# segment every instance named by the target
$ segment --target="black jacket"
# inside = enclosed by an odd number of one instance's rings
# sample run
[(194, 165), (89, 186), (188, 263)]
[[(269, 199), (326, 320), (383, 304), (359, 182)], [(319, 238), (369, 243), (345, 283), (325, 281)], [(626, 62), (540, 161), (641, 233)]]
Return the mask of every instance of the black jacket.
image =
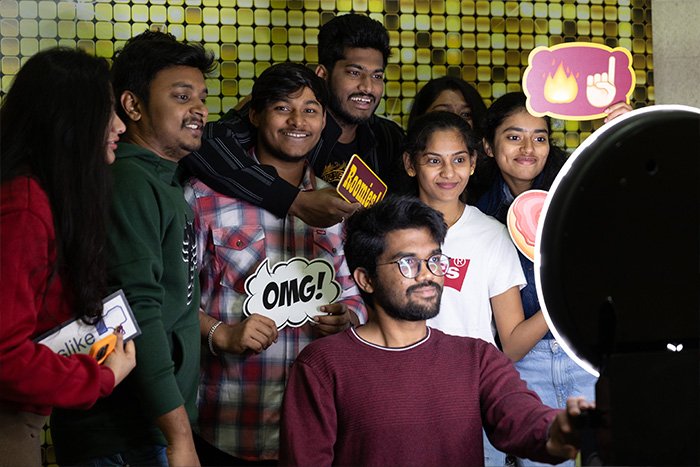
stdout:
[[(263, 208), (280, 217), (285, 216), (298, 193), (298, 188), (281, 179), (273, 167), (258, 164), (250, 157), (248, 152), (255, 142), (255, 129), (248, 119), (248, 109), (246, 105), (241, 111), (230, 110), (219, 120), (206, 125), (200, 149), (183, 158), (180, 163), (186, 175), (197, 177), (216, 191), (225, 195), (239, 198)], [(393, 121), (373, 115), (367, 123), (359, 125), (357, 131), (358, 144), (362, 158), (388, 186), (390, 193), (402, 192), (406, 182), (401, 153), (404, 135), (403, 129)], [(319, 141), (307, 157), (317, 176), (322, 177), (324, 168), (341, 133), (341, 128), (328, 112), (325, 126)]]

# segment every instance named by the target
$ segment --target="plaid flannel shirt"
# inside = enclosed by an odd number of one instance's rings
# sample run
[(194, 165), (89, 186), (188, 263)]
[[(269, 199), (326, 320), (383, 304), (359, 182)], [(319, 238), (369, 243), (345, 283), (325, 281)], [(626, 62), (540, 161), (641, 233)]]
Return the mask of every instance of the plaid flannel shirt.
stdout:
[[(333, 264), (336, 273), (335, 280), (343, 287), (339, 300), (355, 312), (363, 324), (367, 319), (367, 312), (347, 267), (342, 247), (342, 224), (322, 229), (308, 226), (299, 219), (289, 215), (281, 219), (267, 211), (244, 201), (216, 193), (199, 180), (192, 180), (185, 189), (186, 196), (195, 213), (195, 227), (200, 258), (201, 307), (205, 313), (228, 324), (240, 323), (244, 318), (243, 305), (246, 298), (244, 283), (263, 260), (268, 259), (270, 265), (300, 256), (310, 260), (321, 257)], [(279, 331), (278, 341), (259, 354), (249, 352), (242, 355), (228, 354), (212, 355), (206, 347), (202, 349), (201, 376), (198, 399), (199, 415), (197, 430), (204, 439), (221, 450), (237, 457), (250, 460), (276, 459), (278, 455), (280, 410), (290, 366), (301, 350), (317, 336), (311, 324), (307, 323), (299, 327), (286, 327)], [(306, 190), (328, 186), (321, 180), (316, 181), (307, 167), (301, 187)]]

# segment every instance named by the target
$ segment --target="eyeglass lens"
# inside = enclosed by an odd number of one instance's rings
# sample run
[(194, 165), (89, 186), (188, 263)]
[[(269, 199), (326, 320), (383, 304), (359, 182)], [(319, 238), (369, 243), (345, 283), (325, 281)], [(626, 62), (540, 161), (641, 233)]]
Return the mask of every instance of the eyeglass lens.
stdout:
[(422, 262), (426, 261), (428, 268), (432, 274), (439, 276), (443, 276), (446, 274), (449, 263), (449, 258), (442, 254), (438, 254), (432, 256), (426, 260), (421, 260), (415, 257), (405, 257), (398, 260), (400, 271), (406, 278), (414, 278), (419, 274)]

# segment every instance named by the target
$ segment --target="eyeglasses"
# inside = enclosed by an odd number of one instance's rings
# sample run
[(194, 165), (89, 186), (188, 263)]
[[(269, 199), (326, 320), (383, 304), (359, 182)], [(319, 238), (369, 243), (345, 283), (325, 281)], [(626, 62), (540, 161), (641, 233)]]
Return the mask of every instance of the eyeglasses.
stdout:
[(385, 263), (378, 263), (377, 266), (382, 265), (397, 264), (402, 275), (408, 279), (414, 279), (420, 272), (422, 262), (426, 263), (429, 271), (436, 276), (444, 276), (448, 269), (450, 260), (449, 257), (443, 254), (436, 254), (426, 259), (420, 259), (414, 256), (407, 256), (400, 258), (397, 260)]

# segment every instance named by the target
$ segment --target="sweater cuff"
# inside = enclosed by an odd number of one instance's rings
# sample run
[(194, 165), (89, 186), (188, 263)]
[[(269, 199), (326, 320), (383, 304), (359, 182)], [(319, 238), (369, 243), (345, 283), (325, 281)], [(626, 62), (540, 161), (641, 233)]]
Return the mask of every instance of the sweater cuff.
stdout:
[(287, 215), (290, 208), (300, 191), (300, 190), (284, 180), (280, 178), (276, 178), (270, 186), (268, 191), (275, 194), (272, 196), (267, 196), (263, 197), (260, 207), (270, 212), (280, 218), (284, 217)]
[(111, 394), (115, 386), (115, 376), (113, 371), (109, 368), (105, 366), (100, 366), (100, 397), (105, 397)]

